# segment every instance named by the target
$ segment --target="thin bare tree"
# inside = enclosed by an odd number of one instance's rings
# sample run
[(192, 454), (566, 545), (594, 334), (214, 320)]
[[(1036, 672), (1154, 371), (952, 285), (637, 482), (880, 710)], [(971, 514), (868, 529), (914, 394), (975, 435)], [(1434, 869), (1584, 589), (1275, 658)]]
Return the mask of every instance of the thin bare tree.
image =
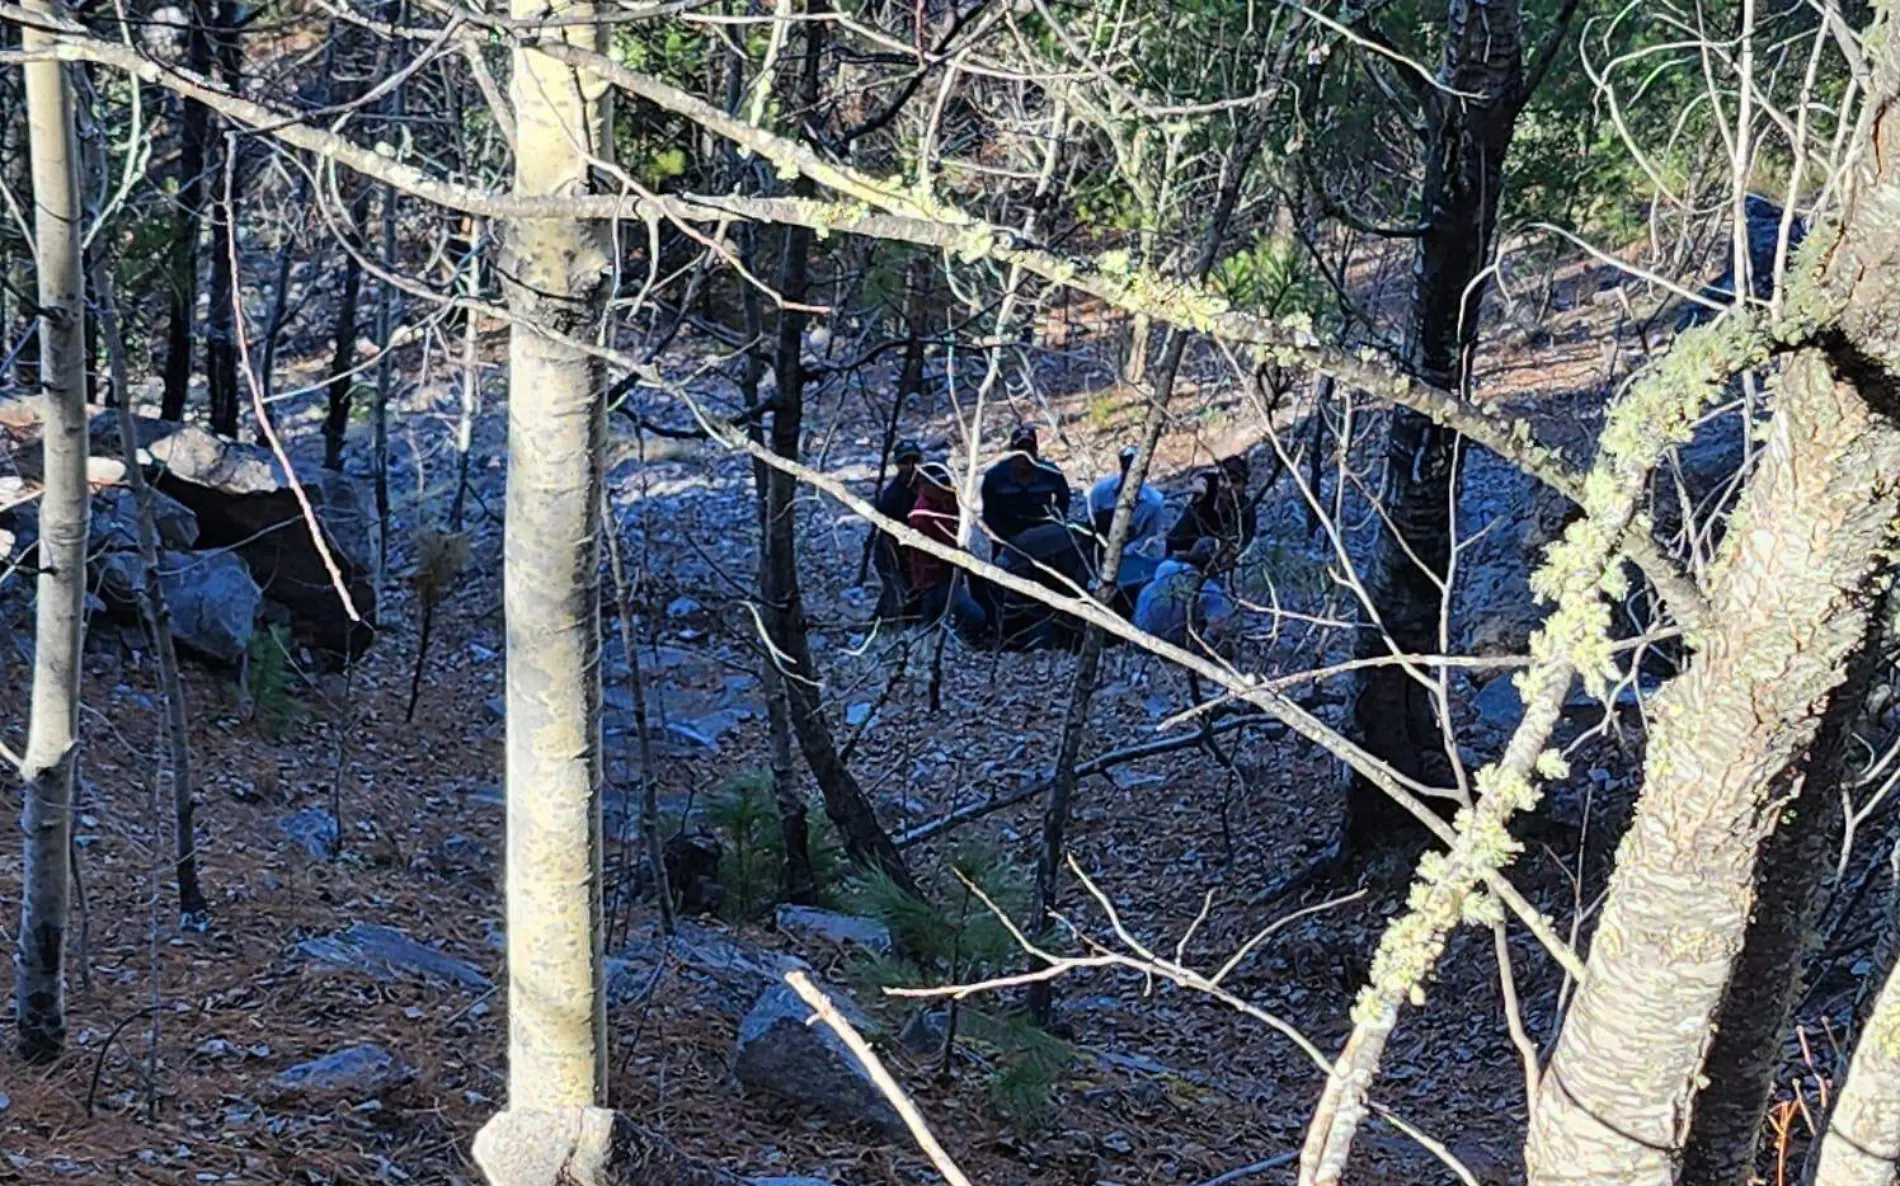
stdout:
[[(81, 659), (85, 621), (86, 553), (90, 519), (85, 344), (86, 300), (82, 255), (82, 215), (73, 87), (65, 63), (40, 59), (24, 66), (35, 211), (45, 487), (41, 504), (32, 699), (28, 738), (18, 770), (25, 786), (23, 894), (15, 986), (19, 1050), (30, 1063), (58, 1058), (66, 1038), (64, 967), (69, 906), (72, 808), (78, 776)], [(23, 47), (29, 52), (43, 42), (43, 33), (23, 29)], [(35, 0), (33, 12), (53, 14), (51, 0)]]

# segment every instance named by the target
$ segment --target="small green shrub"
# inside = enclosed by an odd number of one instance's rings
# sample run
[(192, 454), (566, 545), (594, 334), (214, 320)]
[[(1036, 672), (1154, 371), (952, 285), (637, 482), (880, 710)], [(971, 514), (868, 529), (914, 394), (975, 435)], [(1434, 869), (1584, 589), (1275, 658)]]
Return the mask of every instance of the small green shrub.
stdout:
[(242, 690), (250, 709), (250, 718), (272, 742), (284, 740), (303, 720), (304, 706), (291, 690), (299, 676), (291, 657), (289, 632), (283, 625), (272, 625), (267, 630), (254, 633), (247, 647)]
[[(860, 983), (873, 988), (938, 987), (987, 979), (1019, 967), (1023, 954), (1012, 933), (984, 902), (984, 897), (1012, 918), (1024, 915), (1030, 899), (1029, 877), (997, 850), (976, 842), (959, 847), (929, 889), (931, 902), (909, 896), (884, 875), (870, 875), (857, 884), (851, 906), (880, 920), (890, 929), (897, 952), (893, 957), (862, 959), (853, 970)], [(975, 1011), (967, 1001), (960, 1004), (960, 1038), (981, 1049), (987, 1067), (986, 1090), (991, 1109), (998, 1118), (1022, 1131), (1037, 1127), (1048, 1118), (1053, 1090), (1075, 1055), (1070, 1047), (1021, 1016), (998, 1016)]]
[[(719, 879), (726, 893), (721, 913), (729, 922), (756, 920), (770, 914), (777, 904), (784, 857), (783, 837), (770, 771), (753, 769), (733, 774), (705, 810), (704, 818), (717, 835), (723, 848)], [(820, 814), (807, 820), (807, 846), (822, 905), (830, 905), (842, 872), (842, 850), (828, 821)]]

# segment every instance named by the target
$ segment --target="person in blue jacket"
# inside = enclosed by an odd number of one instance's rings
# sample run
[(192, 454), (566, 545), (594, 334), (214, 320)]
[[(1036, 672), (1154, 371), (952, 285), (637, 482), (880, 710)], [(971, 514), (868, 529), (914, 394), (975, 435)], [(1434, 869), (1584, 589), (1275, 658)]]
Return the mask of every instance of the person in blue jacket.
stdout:
[(1220, 546), (1213, 538), (1202, 538), (1184, 555), (1171, 556), (1156, 568), (1154, 576), (1138, 597), (1132, 623), (1138, 628), (1176, 645), (1186, 645), (1191, 639), (1210, 640), (1220, 632), (1234, 614), (1234, 606), (1218, 580), (1207, 574)]

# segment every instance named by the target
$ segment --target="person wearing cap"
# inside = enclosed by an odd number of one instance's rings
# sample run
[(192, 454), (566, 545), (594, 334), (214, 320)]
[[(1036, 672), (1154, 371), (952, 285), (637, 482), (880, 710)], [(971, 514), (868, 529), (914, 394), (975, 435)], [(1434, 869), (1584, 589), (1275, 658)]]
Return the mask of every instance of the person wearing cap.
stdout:
[[(1115, 506), (1138, 450), (1136, 446), (1130, 445), (1119, 451), (1120, 473), (1097, 481), (1090, 489), (1087, 501), (1089, 517), (1095, 533), (1105, 542), (1110, 532)], [(1145, 554), (1144, 544), (1162, 534), (1166, 500), (1154, 486), (1144, 482), (1137, 492), (1132, 510), (1125, 547), (1127, 551)]]
[(1036, 430), (1024, 424), (1010, 438), (1008, 453), (985, 473), (981, 487), (983, 525), (996, 542), (997, 550), (1031, 528), (1045, 523), (1065, 521), (1071, 505), (1071, 489), (1059, 467), (1040, 459)]
[(1254, 536), (1253, 509), (1248, 499), (1249, 467), (1244, 456), (1236, 455), (1197, 475), (1191, 488), (1188, 503), (1166, 536), (1166, 549), (1169, 556), (1186, 555), (1203, 539), (1213, 539), (1217, 549), (1211, 566), (1215, 571), (1227, 567), (1251, 542)]
[[(879, 530), (874, 534), (872, 560), (880, 582), (880, 598), (877, 610), (877, 617), (893, 619), (912, 617), (915, 613), (915, 591), (910, 587), (904, 548), (889, 534)], [(906, 523), (918, 499), (919, 468), (923, 458), (922, 448), (915, 440), (906, 438), (897, 442), (893, 450), (894, 474), (877, 496), (874, 506), (881, 516)]]

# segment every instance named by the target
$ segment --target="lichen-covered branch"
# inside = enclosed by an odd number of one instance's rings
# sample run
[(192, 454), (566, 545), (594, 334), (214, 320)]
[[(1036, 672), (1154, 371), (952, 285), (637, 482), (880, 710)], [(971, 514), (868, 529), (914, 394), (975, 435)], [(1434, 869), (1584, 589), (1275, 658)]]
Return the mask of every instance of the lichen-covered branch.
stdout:
[[(1420, 382), (1395, 361), (1371, 349), (1351, 351), (1320, 341), (1303, 317), (1278, 320), (1238, 310), (1203, 284), (1132, 267), (1125, 253), (1109, 252), (1091, 260), (1067, 257), (893, 180), (878, 179), (826, 160), (811, 148), (740, 120), (688, 93), (640, 73), (600, 53), (546, 35), (526, 36), (497, 28), (497, 32), (569, 65), (586, 68), (625, 91), (730, 139), (774, 164), (786, 177), (807, 176), (839, 197), (833, 199), (648, 193), (544, 195), (494, 192), (451, 182), (330, 132), (298, 123), (299, 114), (231, 93), (187, 71), (152, 61), (130, 47), (91, 38), (81, 26), (34, 16), (16, 5), (0, 3), (0, 20), (54, 30), (46, 54), (111, 66), (205, 104), (220, 114), (436, 205), (493, 218), (654, 219), (701, 223), (739, 219), (930, 246), (969, 260), (989, 259), (1103, 300), (1117, 310), (1259, 349), (1281, 364), (1306, 368), (1452, 428), (1575, 501), (1583, 500), (1582, 479), (1555, 452), (1537, 445), (1526, 422), (1459, 400), (1454, 394)], [(1629, 531), (1620, 544), (1662, 594), (1680, 624), (1693, 636), (1705, 620), (1703, 597), (1646, 533)], [(0, 53), (0, 61), (21, 60), (23, 55)]]
[(1634, 520), (1644, 483), (1666, 448), (1688, 439), (1700, 408), (1729, 377), (1763, 357), (1767, 341), (1751, 320), (1740, 316), (1688, 334), (1669, 357), (1611, 407), (1595, 467), (1582, 489), (1584, 514), (1550, 550), (1531, 586), (1540, 599), (1556, 603), (1554, 611), (1531, 640), (1533, 665), (1514, 679), (1526, 704), (1524, 715), (1500, 760), (1477, 773), (1478, 801), (1458, 814), (1450, 851), (1423, 856), (1404, 912), (1387, 927), (1353, 1013), (1355, 1026), (1318, 1102), (1302, 1153), (1300, 1181), (1325, 1186), (1341, 1181), (1359, 1125), (1367, 1114), (1367, 1093), (1403, 1004), (1423, 1005), (1426, 987), (1452, 931), (1462, 922), (1495, 923), (1502, 913), (1479, 889), (1499, 877), (1522, 847), (1509, 832), (1511, 817), (1538, 805), (1537, 778), (1561, 778), (1566, 771), (1559, 755), (1545, 749), (1573, 677), (1580, 675), (1591, 694), (1603, 696), (1616, 673), (1609, 636), (1610, 608), (1604, 596), (1625, 593), (1616, 547)]

